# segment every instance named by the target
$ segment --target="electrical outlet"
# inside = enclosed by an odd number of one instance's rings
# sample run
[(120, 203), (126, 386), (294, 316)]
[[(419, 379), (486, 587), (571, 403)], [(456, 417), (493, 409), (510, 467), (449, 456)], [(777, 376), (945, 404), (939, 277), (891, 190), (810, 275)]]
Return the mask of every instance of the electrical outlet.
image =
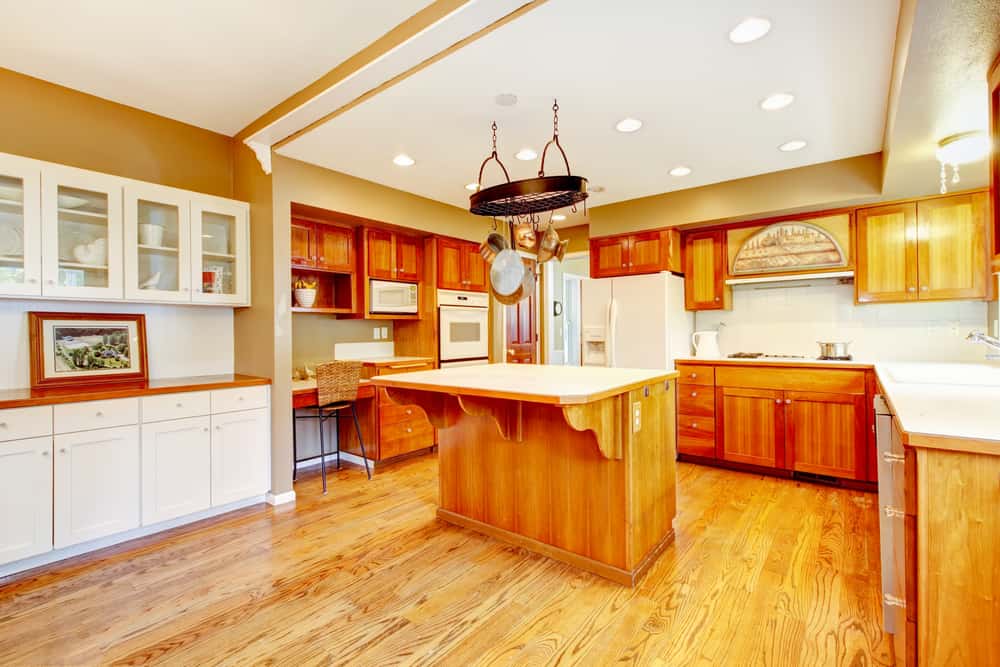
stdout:
[(388, 339), (388, 326), (384, 326), (380, 328), (381, 333), (381, 337), (384, 341)]
[(632, 433), (638, 433), (641, 429), (641, 401), (637, 401), (632, 404)]
[(379, 327), (374, 327), (372, 331), (373, 336), (373, 340), (379, 340), (380, 338), (380, 331)]

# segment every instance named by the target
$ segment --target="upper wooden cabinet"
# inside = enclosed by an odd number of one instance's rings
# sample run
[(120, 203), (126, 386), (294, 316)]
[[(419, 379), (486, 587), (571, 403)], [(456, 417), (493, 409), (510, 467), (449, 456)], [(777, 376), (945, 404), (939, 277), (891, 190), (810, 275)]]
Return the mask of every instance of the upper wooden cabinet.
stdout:
[(382, 229), (367, 228), (363, 231), (366, 237), (367, 269), (367, 278), (419, 282), (422, 260), (422, 244), (417, 238)]
[(680, 271), (679, 232), (675, 229), (667, 229), (591, 239), (591, 277), (597, 278), (650, 273), (665, 271)]
[(857, 210), (856, 239), (857, 257), (856, 280), (856, 299), (858, 303), (959, 299), (982, 299), (988, 296), (989, 257), (987, 251), (988, 198), (985, 192), (976, 192)]
[(990, 160), (990, 171), (992, 222), (992, 235), (993, 271), (1000, 271), (1000, 55), (999, 53), (988, 75), (988, 80), (990, 99), (990, 124), (993, 149)]
[(689, 310), (706, 310), (727, 309), (731, 307), (732, 288), (725, 283), (727, 258), (726, 241), (726, 232), (722, 229), (709, 230), (685, 233), (684, 241), (685, 307)]
[(414, 237), (396, 234), (395, 238), (396, 248), (395, 256), (396, 262), (396, 280), (419, 281), (422, 250), (422, 241)]
[(323, 270), (339, 272), (351, 272), (355, 271), (354, 230), (350, 228), (331, 225), (317, 224), (314, 231), (315, 255), (315, 266)]
[(471, 242), (442, 237), (437, 239), (437, 288), (445, 289), (486, 292), (488, 288), (486, 264), (479, 251), (479, 245)]

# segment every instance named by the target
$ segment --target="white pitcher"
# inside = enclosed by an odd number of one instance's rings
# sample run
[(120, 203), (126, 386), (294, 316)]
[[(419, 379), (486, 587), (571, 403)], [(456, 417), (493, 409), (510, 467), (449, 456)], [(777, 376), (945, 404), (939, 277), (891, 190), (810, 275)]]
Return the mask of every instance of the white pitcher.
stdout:
[(695, 352), (695, 357), (716, 359), (722, 357), (718, 342), (718, 331), (699, 331), (692, 334), (692, 342)]

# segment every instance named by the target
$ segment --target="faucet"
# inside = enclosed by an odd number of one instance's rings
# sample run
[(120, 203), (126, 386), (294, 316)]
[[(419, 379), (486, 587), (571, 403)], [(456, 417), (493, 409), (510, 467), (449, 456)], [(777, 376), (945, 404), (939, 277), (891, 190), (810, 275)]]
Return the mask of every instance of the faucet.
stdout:
[(969, 333), (966, 340), (983, 343), (984, 344), (996, 352), (990, 353), (986, 355), (986, 360), (1000, 360), (1000, 339), (986, 334), (987, 333), (974, 331)]

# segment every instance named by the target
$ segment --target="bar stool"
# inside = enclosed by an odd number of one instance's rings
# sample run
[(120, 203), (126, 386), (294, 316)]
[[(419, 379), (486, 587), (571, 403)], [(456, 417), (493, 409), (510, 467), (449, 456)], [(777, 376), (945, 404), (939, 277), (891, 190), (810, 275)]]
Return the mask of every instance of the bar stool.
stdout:
[[(339, 426), (340, 411), (349, 407), (360, 446), (367, 478), (372, 479), (355, 406), (361, 374), (362, 363), (357, 361), (332, 361), (316, 365), (317, 391), (318, 399), (316, 415), (293, 415), (293, 440), (295, 423), (302, 419), (317, 419), (319, 424), (321, 469), (323, 480), (323, 494), (327, 492), (324, 425), (332, 418)], [(339, 428), (336, 453), (338, 471), (340, 468)], [(297, 452), (292, 458), (297, 458)]]

